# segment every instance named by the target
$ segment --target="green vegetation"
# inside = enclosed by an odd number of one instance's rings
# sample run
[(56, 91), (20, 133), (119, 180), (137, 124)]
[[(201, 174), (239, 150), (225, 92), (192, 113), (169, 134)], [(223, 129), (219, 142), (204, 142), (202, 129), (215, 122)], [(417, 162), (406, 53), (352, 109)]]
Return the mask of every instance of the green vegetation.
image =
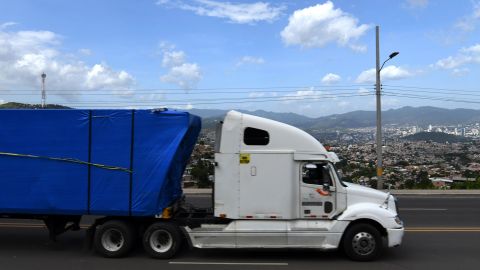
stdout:
[(197, 161), (197, 163), (193, 165), (191, 171), (192, 178), (198, 181), (198, 187), (201, 188), (208, 188), (212, 186), (212, 181), (210, 181), (209, 176), (214, 174), (214, 167), (212, 163), (207, 160), (201, 159)]
[(414, 186), (415, 188), (420, 189), (433, 189), (434, 187), (432, 183), (429, 178), (428, 172), (423, 170), (419, 172), (416, 177), (416, 182)]
[(424, 170), (422, 170), (418, 172), (414, 171), (412, 172), (411, 177), (407, 177), (409, 178), (402, 182), (404, 183), (399, 187), (402, 189), (433, 189), (435, 188), (433, 184), (429, 178), (428, 172)]
[(411, 141), (430, 141), (440, 143), (447, 143), (447, 142), (451, 143), (464, 142), (469, 141), (467, 138), (450, 134), (439, 132), (421, 132), (403, 137), (403, 139)]
[(455, 183), (452, 184), (451, 188), (454, 189), (480, 189), (480, 177), (478, 177), (477, 176), (476, 181), (470, 181)]

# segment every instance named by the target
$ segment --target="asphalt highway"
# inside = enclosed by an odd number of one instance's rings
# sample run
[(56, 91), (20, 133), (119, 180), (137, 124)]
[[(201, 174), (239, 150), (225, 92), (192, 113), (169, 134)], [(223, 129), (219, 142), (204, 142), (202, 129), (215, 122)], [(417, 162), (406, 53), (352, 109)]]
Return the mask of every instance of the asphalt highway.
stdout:
[[(84, 248), (84, 231), (66, 233), (60, 237), (57, 243), (49, 243), (46, 229), (40, 223), (23, 220), (0, 220), (0, 269), (116, 269), (194, 269), (198, 270), (233, 269), (405, 269), (480, 269), (480, 196), (438, 196), (405, 196), (399, 196), (400, 214), (406, 225), (406, 232), (403, 245), (397, 248), (389, 249), (378, 261), (363, 263), (349, 261), (341, 252), (323, 252), (315, 250), (198, 250), (185, 248), (172, 260), (154, 260), (144, 254), (140, 246), (128, 258), (118, 259), (106, 259), (98, 256)], [(207, 195), (189, 196), (188, 201), (200, 206), (208, 206), (210, 201)]]

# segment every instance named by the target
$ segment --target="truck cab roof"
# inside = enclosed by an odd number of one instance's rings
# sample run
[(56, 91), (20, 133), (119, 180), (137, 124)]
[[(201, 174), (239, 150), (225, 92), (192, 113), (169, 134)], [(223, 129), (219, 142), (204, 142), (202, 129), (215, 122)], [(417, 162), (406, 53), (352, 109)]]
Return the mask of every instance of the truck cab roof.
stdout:
[(296, 159), (311, 160), (325, 159), (334, 162), (339, 161), (335, 154), (328, 152), (320, 142), (308, 133), (298, 128), (276, 121), (247, 114), (232, 110), (227, 113), (222, 124), (218, 153), (225, 153), (256, 152), (291, 152), (295, 153)]

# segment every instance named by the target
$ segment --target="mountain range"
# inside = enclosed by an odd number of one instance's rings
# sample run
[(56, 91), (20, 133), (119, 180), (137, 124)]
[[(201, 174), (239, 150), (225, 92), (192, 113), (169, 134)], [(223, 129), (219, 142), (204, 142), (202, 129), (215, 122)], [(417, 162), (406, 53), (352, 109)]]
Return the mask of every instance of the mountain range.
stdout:
[[(480, 123), (480, 110), (468, 109), (448, 109), (428, 106), (418, 107), (412, 107), (408, 106), (397, 109), (391, 109), (382, 112), (382, 124), (387, 125), (417, 125), (421, 126), (432, 125), (452, 125), (476, 123)], [(317, 129), (321, 130), (332, 129), (351, 128), (374, 127), (376, 124), (376, 111), (356, 111), (340, 114), (336, 114), (315, 118), (293, 113), (284, 113), (270, 112), (262, 110), (250, 111), (238, 110), (242, 112), (282, 122), (304, 129)], [(202, 117), (204, 128), (210, 128), (214, 127), (215, 122), (222, 120), (228, 110), (210, 109), (192, 109), (188, 112)], [(19, 103), (6, 103), (0, 105), (0, 109), (15, 108), (38, 108), (41, 106)], [(48, 108), (69, 108), (59, 105), (48, 105)]]
[[(407, 106), (397, 109), (391, 109), (382, 112), (382, 123), (385, 125), (417, 125), (421, 126), (432, 125), (453, 125), (475, 123), (480, 122), (480, 110), (468, 109), (447, 109), (427, 106), (419, 107), (413, 107)], [(345, 128), (351, 128), (374, 127), (376, 124), (376, 111), (354, 111), (346, 113), (313, 118), (293, 113), (284, 113), (268, 112), (263, 110), (249, 111), (238, 110), (242, 112), (283, 122), (289, 124), (305, 129), (322, 129)], [(215, 122), (221, 120), (228, 111), (226, 110), (213, 110), (193, 109), (188, 111), (203, 118), (204, 126), (208, 128)]]

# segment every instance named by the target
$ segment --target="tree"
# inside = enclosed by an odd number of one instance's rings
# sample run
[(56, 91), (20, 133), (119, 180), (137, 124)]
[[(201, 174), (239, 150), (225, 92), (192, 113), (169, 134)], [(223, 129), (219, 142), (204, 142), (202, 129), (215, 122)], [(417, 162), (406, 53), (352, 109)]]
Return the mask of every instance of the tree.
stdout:
[(473, 179), (477, 178), (477, 174), (473, 171), (467, 169), (467, 171), (466, 169), (463, 173), (463, 176), (467, 178), (467, 179), (470, 178), (475, 178)]
[(192, 178), (198, 181), (198, 187), (201, 188), (207, 188), (212, 186), (212, 184), (210, 180), (209, 179), (209, 175), (213, 175), (214, 166), (208, 161), (206, 160), (201, 159), (192, 167), (191, 172)]
[(416, 181), (416, 188), (423, 189), (431, 189), (434, 187), (432, 183), (429, 178), (428, 172), (423, 170), (418, 173)]
[(477, 177), (476, 181), (470, 181), (456, 182), (452, 184), (452, 189), (480, 189), (480, 177)]
[(411, 179), (409, 179), (404, 182), (404, 187), (407, 189), (413, 189), (415, 185), (415, 181)]

